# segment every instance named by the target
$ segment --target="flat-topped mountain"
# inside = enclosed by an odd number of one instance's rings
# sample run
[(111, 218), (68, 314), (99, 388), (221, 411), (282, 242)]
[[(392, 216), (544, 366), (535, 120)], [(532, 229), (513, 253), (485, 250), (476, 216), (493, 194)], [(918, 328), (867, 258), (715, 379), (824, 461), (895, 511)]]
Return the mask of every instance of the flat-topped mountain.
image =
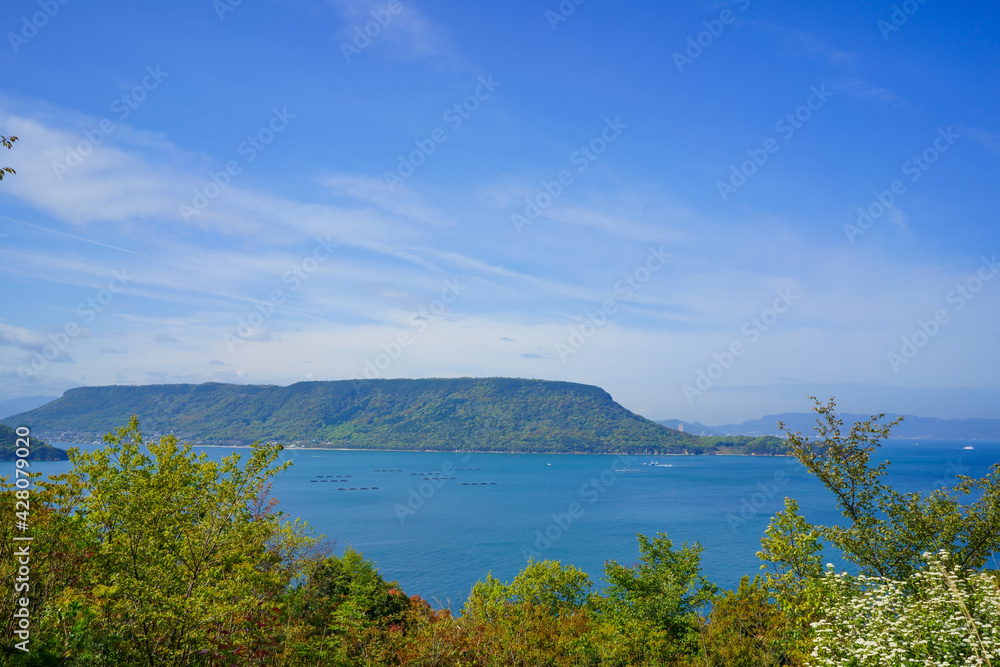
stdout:
[(201, 384), (85, 387), (69, 390), (63, 396), (39, 408), (8, 418), (2, 422), (30, 424), (38, 433), (57, 441), (94, 440), (126, 423), (134, 412), (144, 433), (175, 433), (179, 438), (204, 444), (248, 444), (257, 440), (309, 446), (368, 449), (457, 450), (522, 452), (743, 453), (749, 444), (754, 453), (779, 453), (774, 442), (749, 439), (704, 439), (672, 430), (626, 410), (601, 388), (577, 383), (513, 378), (460, 378), (452, 379), (391, 379), (303, 382), (284, 387), (265, 385)]

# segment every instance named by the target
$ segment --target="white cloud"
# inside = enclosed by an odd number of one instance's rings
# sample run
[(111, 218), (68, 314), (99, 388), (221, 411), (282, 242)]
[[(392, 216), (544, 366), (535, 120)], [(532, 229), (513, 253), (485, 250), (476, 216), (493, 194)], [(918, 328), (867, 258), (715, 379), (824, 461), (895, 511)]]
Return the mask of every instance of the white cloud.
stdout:
[[(371, 48), (385, 47), (395, 58), (407, 60), (432, 57), (455, 61), (454, 51), (443, 28), (426, 18), (412, 3), (404, 2), (400, 13), (390, 14), (391, 18), (387, 21), (383, 18), (385, 25), (371, 38)], [(352, 44), (358, 30), (364, 31), (365, 25), (376, 20), (371, 12), (385, 12), (387, 3), (379, 0), (330, 0), (344, 14), (345, 24), (336, 36), (337, 40)]]
[(0, 323), (0, 346), (12, 347), (22, 350), (42, 354), (49, 350), (50, 361), (64, 362), (71, 360), (64, 350), (54, 343), (52, 338), (44, 333), (38, 331), (34, 331), (21, 327)]
[(751, 21), (750, 24), (760, 30), (775, 36), (778, 42), (787, 53), (794, 56), (805, 56), (823, 59), (835, 64), (846, 63), (856, 60), (857, 55), (835, 47), (819, 36), (799, 28), (784, 26), (776, 23), (764, 21)]
[(859, 78), (853, 78), (833, 85), (834, 88), (863, 99), (872, 99), (887, 104), (893, 108), (898, 108), (907, 105), (907, 101), (901, 96), (886, 88), (882, 87), (874, 86)]

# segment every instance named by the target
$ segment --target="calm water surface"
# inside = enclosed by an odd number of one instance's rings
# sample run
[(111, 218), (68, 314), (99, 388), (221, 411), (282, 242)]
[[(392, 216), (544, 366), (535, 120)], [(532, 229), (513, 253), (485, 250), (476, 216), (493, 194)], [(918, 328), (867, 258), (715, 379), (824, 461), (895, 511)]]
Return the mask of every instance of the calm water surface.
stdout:
[[(459, 606), (474, 582), (489, 574), (510, 581), (524, 566), (529, 556), (571, 563), (585, 570), (599, 586), (606, 559), (632, 565), (639, 557), (635, 534), (665, 532), (676, 544), (699, 541), (704, 547), (702, 573), (719, 586), (734, 588), (743, 574), (758, 572), (756, 553), (770, 516), (782, 508), (785, 495), (798, 500), (802, 514), (814, 523), (836, 523), (840, 517), (831, 495), (793, 459), (757, 457), (619, 457), (612, 455), (535, 455), (293, 450), (282, 451), (281, 460), (293, 460), (293, 466), (274, 480), (273, 493), (288, 518), (300, 517), (331, 541), (339, 554), (348, 544), (375, 561), (386, 580), (398, 580), (405, 592), (422, 596), (444, 606)], [(892, 441), (883, 446), (879, 460), (891, 459), (890, 480), (899, 491), (924, 491), (954, 482), (955, 473), (982, 477), (1000, 458), (1000, 442), (965, 441)], [(32, 469), (52, 475), (69, 469), (67, 462), (36, 462)], [(234, 452), (247, 456), (248, 450), (208, 447), (203, 449), (213, 460)], [(13, 462), (2, 462), (0, 474), (13, 475)], [(671, 467), (644, 465), (656, 461)], [(839, 562), (832, 553), (825, 560)]]

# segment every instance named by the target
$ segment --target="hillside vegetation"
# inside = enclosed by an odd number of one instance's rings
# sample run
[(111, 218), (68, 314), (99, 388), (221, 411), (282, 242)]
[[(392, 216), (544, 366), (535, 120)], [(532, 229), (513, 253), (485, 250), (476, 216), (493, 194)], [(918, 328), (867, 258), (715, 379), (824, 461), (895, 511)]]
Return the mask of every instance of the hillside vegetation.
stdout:
[(34, 410), (9, 418), (5, 423), (27, 423), (51, 439), (63, 441), (95, 440), (136, 414), (151, 433), (173, 432), (183, 439), (208, 444), (249, 444), (255, 441), (362, 449), (458, 450), (483, 451), (682, 454), (686, 453), (782, 453), (781, 440), (738, 437), (706, 439), (672, 430), (628, 411), (598, 387), (576, 383), (512, 378), (456, 378), (304, 382), (285, 387), (275, 386), (217, 384), (83, 387), (67, 391), (61, 398)]
[[(38, 439), (32, 435), (29, 440), (30, 444), (28, 460), (68, 460), (67, 452), (61, 449), (56, 448)], [(5, 461), (15, 460), (18, 447), (16, 430), (0, 423), (0, 460)]]

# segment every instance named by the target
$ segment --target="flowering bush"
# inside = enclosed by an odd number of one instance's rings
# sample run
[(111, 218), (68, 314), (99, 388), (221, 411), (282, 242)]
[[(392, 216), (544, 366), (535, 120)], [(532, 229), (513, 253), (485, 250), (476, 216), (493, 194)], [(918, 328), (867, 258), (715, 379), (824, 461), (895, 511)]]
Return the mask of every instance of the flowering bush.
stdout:
[(923, 667), (984, 666), (1000, 665), (1000, 575), (995, 572), (964, 572), (948, 565), (949, 555), (943, 551), (936, 555), (924, 553), (927, 565), (903, 582), (878, 577), (852, 576), (827, 570), (820, 579), (826, 598), (822, 613), (823, 619), (812, 624), (815, 631), (811, 665), (834, 667), (898, 667), (915, 665)]

